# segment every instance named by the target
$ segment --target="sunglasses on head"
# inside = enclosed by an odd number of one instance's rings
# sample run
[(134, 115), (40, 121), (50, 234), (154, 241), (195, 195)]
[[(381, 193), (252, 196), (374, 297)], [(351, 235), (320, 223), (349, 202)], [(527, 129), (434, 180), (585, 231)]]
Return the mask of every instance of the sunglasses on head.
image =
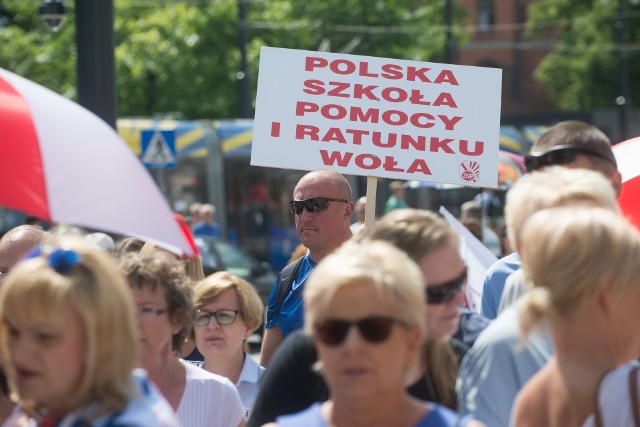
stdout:
[(300, 201), (294, 200), (290, 201), (289, 204), (290, 210), (293, 215), (297, 215), (301, 214), (304, 208), (311, 213), (319, 212), (323, 211), (327, 209), (331, 201), (337, 202), (348, 203), (348, 200), (331, 198), (319, 197), (315, 197)]
[(546, 166), (558, 165), (562, 165), (570, 163), (576, 160), (577, 154), (585, 154), (599, 157), (611, 162), (611, 160), (600, 153), (584, 147), (571, 145), (558, 145), (544, 152), (536, 152), (527, 154), (524, 159), (524, 162), (527, 172), (532, 172)]
[(390, 335), (393, 324), (399, 324), (406, 327), (406, 324), (399, 320), (393, 318), (381, 316), (372, 316), (353, 321), (337, 319), (328, 319), (318, 323), (315, 328), (318, 337), (322, 343), (331, 346), (337, 346), (343, 343), (351, 327), (356, 326), (362, 338), (368, 342), (374, 344), (384, 342)]
[(465, 266), (464, 270), (460, 276), (448, 282), (440, 284), (432, 285), (426, 287), (426, 299), (428, 304), (441, 304), (446, 303), (452, 300), (456, 293), (463, 290), (467, 277), (467, 269)]

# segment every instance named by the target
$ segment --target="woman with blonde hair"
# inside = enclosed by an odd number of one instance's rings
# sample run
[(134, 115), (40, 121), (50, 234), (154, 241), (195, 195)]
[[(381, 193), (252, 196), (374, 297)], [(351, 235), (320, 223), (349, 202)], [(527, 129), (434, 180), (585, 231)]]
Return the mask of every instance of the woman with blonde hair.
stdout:
[(44, 243), (30, 254), (31, 258), (21, 262), (9, 273), (0, 290), (0, 337), (3, 366), (6, 370), (11, 390), (19, 403), (18, 410), (2, 426), (47, 425), (105, 426), (109, 425), (146, 426), (177, 426), (178, 422), (166, 401), (158, 393), (141, 370), (135, 371), (138, 351), (138, 339), (133, 304), (129, 290), (116, 265), (108, 255), (89, 248), (78, 242), (62, 240)]
[(640, 380), (635, 364), (628, 363), (640, 356), (640, 336), (636, 327), (640, 322), (640, 235), (627, 221), (609, 210), (593, 207), (562, 207), (540, 211), (527, 220), (520, 235), (522, 265), (527, 282), (535, 286), (525, 297), (519, 318), (524, 335), (545, 321), (550, 325), (554, 344), (554, 354), (547, 364), (524, 386), (514, 405), (512, 424), (519, 427), (536, 426), (637, 426), (640, 417), (638, 391)]
[(386, 242), (369, 241), (360, 243), (348, 242), (320, 262), (311, 275), (304, 289), (305, 319), (305, 332), (312, 336), (318, 355), (317, 367), (327, 382), (330, 398), (322, 404), (317, 403), (300, 413), (278, 417), (273, 425), (282, 427), (309, 426), (377, 426), (416, 427), (468, 425), (468, 420), (462, 420), (451, 410), (435, 403), (422, 401), (410, 395), (405, 387), (411, 380), (425, 334), (425, 294), (421, 270), (406, 254)]
[(194, 291), (193, 314), (193, 323), (196, 346), (204, 357), (203, 368), (209, 371), (227, 378), (237, 386), (245, 411), (245, 417), (249, 415), (259, 389), (259, 382), (264, 371), (244, 350), (247, 340), (262, 322), (264, 306), (254, 287), (244, 279), (227, 272), (216, 272), (197, 284)]

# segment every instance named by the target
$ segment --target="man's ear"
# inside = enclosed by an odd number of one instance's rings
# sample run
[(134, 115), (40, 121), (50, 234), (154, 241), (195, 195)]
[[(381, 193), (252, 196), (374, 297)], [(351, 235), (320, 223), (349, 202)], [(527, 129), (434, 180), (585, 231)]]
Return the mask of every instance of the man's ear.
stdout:
[(622, 190), (622, 180), (621, 173), (617, 170), (611, 174), (608, 178), (611, 184), (615, 191), (616, 195), (618, 198), (621, 196)]

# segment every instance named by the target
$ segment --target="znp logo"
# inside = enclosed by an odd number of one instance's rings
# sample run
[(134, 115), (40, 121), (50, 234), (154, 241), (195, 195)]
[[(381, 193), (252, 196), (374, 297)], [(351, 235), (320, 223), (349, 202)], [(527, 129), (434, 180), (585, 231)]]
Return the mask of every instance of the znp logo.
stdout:
[(478, 183), (480, 176), (480, 166), (478, 162), (472, 161), (463, 161), (460, 165), (460, 177), (462, 181), (470, 183)]

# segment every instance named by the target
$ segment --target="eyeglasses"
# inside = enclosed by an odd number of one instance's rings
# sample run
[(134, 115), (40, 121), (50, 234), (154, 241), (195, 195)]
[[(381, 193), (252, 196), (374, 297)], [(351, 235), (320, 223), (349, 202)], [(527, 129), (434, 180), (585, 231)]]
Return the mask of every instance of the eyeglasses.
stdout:
[(525, 167), (528, 172), (532, 172), (546, 166), (567, 164), (575, 161), (577, 154), (583, 154), (595, 156), (606, 160), (611, 163), (611, 160), (604, 155), (596, 151), (581, 146), (569, 145), (558, 145), (544, 152), (535, 152), (527, 154), (524, 159)]
[(467, 269), (465, 266), (464, 270), (460, 276), (448, 282), (440, 284), (433, 285), (426, 287), (426, 299), (428, 304), (443, 304), (452, 300), (457, 292), (461, 291), (464, 287), (467, 277)]
[(319, 340), (328, 346), (337, 346), (343, 343), (351, 327), (355, 325), (362, 337), (368, 342), (374, 344), (384, 342), (390, 335), (393, 324), (399, 324), (406, 327), (407, 325), (401, 321), (393, 318), (381, 316), (372, 316), (353, 321), (337, 319), (329, 319), (319, 322), (315, 327)]
[(156, 309), (149, 307), (144, 306), (136, 307), (136, 316), (141, 320), (145, 320), (153, 318), (161, 315), (167, 312), (169, 308)]
[(83, 256), (80, 254), (72, 250), (63, 248), (58, 248), (54, 249), (49, 246), (40, 245), (34, 248), (23, 258), (27, 259), (34, 258), (44, 255), (48, 265), (59, 274), (63, 274), (72, 270), (81, 264), (83, 260)]
[(319, 212), (323, 211), (327, 209), (331, 201), (337, 202), (348, 203), (348, 200), (342, 199), (329, 198), (319, 197), (314, 197), (308, 199), (299, 201), (297, 200), (293, 200), (289, 202), (290, 210), (293, 215), (297, 215), (301, 214), (304, 208), (311, 213)]
[(212, 317), (215, 317), (218, 324), (223, 325), (228, 325), (233, 324), (235, 320), (237, 315), (242, 312), (238, 311), (240, 310), (224, 309), (218, 310), (214, 312), (202, 309), (198, 309), (193, 311), (193, 325), (200, 327), (205, 327), (209, 324)]

